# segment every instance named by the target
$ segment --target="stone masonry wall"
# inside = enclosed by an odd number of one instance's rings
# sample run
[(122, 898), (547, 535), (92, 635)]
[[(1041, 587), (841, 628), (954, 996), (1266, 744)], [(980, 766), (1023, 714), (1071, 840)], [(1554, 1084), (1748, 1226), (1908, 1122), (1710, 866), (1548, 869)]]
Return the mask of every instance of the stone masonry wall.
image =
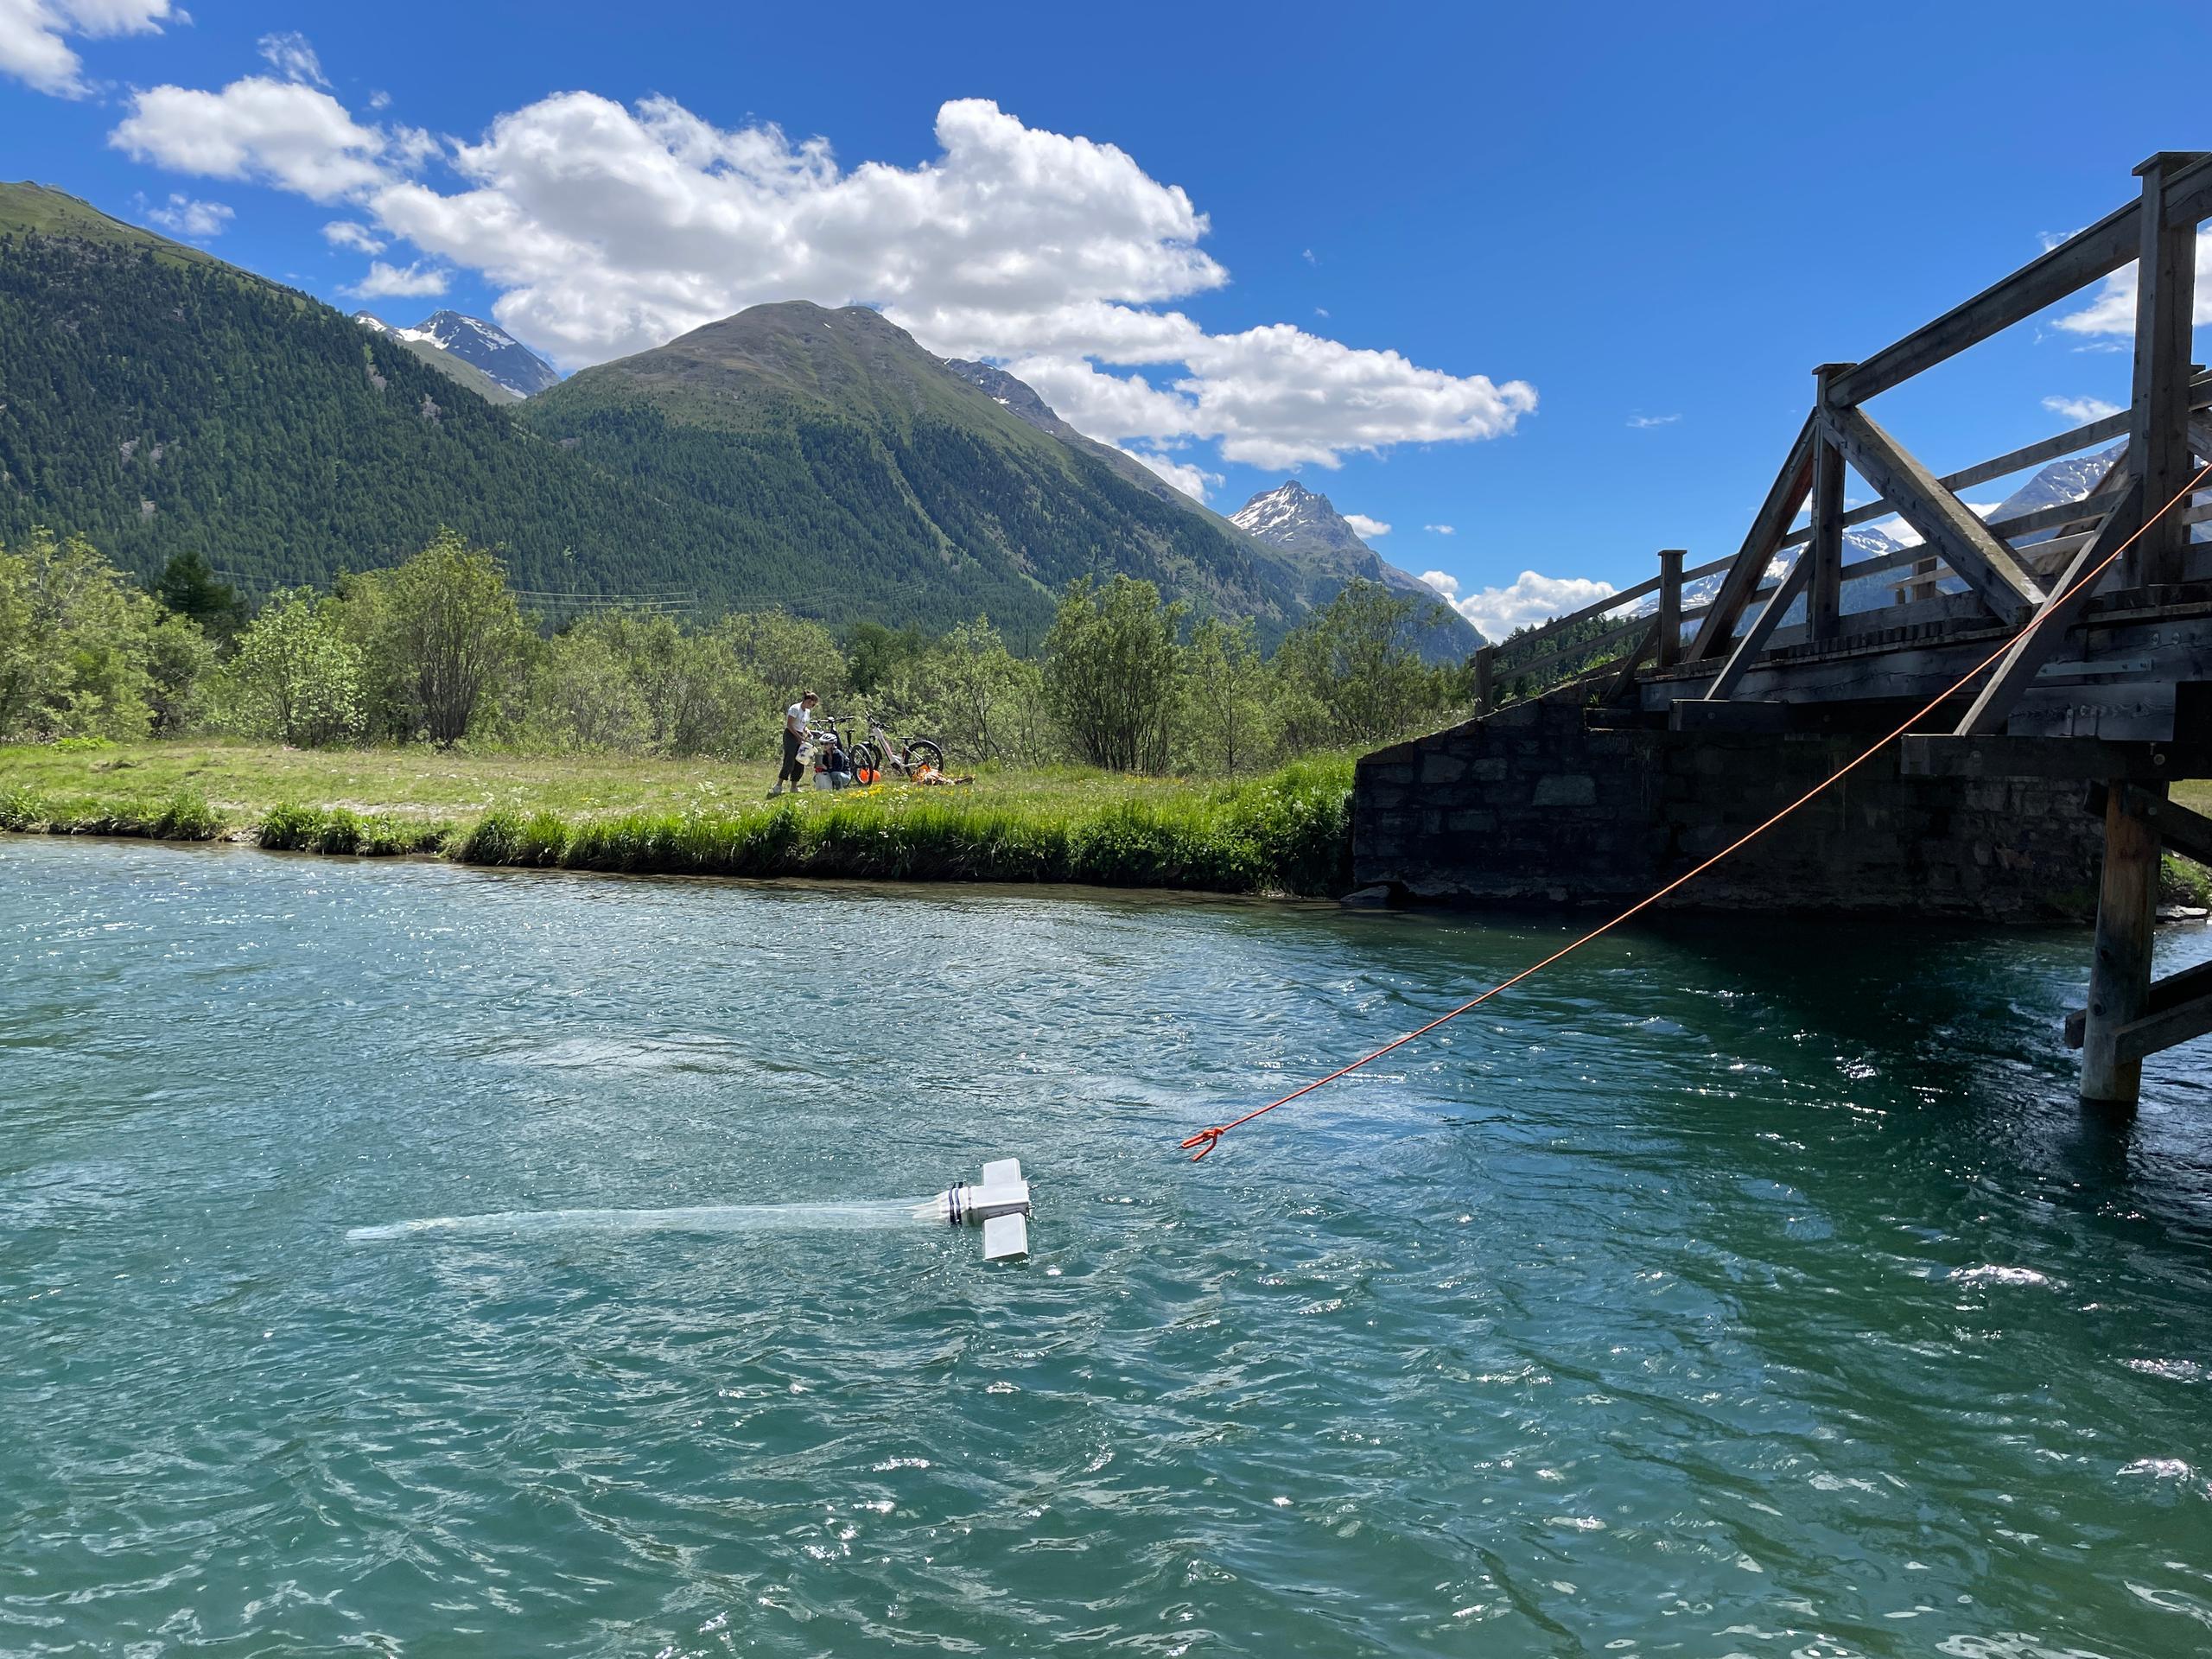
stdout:
[[(1387, 885), (1404, 899), (1503, 905), (1626, 905), (1719, 850), (1854, 757), (1868, 741), (1843, 736), (1586, 730), (1580, 707), (1533, 702), (1367, 756), (1358, 766), (1354, 797), (1354, 883)], [(1682, 907), (1895, 912), (2020, 922), (2082, 919), (2094, 914), (2101, 835), (2077, 784), (2018, 779), (1974, 781), (1901, 778), (1894, 753), (1877, 758), (1667, 902)]]

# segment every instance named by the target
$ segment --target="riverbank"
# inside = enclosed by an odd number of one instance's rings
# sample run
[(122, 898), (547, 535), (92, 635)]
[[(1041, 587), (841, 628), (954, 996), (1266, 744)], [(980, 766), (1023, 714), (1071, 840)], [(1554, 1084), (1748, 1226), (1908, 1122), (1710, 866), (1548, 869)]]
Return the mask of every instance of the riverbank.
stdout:
[(436, 855), (467, 863), (665, 874), (1058, 882), (1328, 897), (1344, 891), (1348, 876), (1350, 759), (1306, 761), (1246, 782), (1137, 778), (1073, 769), (992, 772), (965, 786), (926, 790), (903, 784), (765, 800), (766, 771), (701, 760), (461, 754), (420, 749), (297, 751), (232, 743), (160, 742), (97, 747), (0, 747), (0, 830), (188, 840), (237, 839), (270, 849), (346, 855)]

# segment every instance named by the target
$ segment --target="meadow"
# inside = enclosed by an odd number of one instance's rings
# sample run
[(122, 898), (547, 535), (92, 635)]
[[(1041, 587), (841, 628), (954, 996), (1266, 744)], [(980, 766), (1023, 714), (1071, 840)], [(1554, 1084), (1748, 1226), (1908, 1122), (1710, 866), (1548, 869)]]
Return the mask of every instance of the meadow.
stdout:
[(773, 767), (694, 759), (534, 755), (402, 747), (304, 751), (239, 741), (167, 741), (135, 743), (73, 742), (0, 747), (0, 830), (251, 842), (272, 849), (355, 855), (437, 855), (467, 863), (669, 874), (1068, 882), (1253, 893), (1337, 894), (1348, 884), (1351, 756), (1308, 760), (1242, 781), (1122, 775), (1084, 768), (984, 769), (971, 784), (933, 789), (893, 782), (863, 790), (765, 799)]

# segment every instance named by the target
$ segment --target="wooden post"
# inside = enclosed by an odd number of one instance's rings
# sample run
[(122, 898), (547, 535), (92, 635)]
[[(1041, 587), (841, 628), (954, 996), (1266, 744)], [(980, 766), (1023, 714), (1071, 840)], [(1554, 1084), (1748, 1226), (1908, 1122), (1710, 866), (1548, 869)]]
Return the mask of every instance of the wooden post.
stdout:
[(1475, 658), (1476, 696), (1478, 715), (1486, 715), (1495, 709), (1495, 660), (1497, 647), (1493, 645), (1486, 645), (1478, 649)]
[[(2114, 1041), (2120, 1029), (2143, 1015), (2151, 982), (2152, 938), (2160, 861), (2161, 839), (2147, 819), (2126, 810), (2128, 788), (2117, 779), (2107, 787), (2101, 891), (2084, 1031), (2081, 1096), (2084, 1103), (2134, 1107), (2139, 1095), (2140, 1060), (2121, 1058)], [(2163, 799), (2164, 785), (2149, 786)]]
[(1661, 569), (1657, 614), (1658, 632), (1656, 651), (1656, 665), (1663, 668), (1678, 661), (1681, 652), (1681, 625), (1682, 570), (1687, 550), (1668, 548), (1658, 552)]
[(1808, 638), (1815, 641), (1834, 639), (1840, 633), (1840, 572), (1842, 566), (1845, 469), (1842, 454), (1834, 442), (1827, 416), (1833, 404), (1831, 388), (1834, 378), (1857, 365), (1847, 363), (1829, 363), (1816, 367), (1816, 405), (1822, 421), (1815, 442), (1811, 500), (1810, 540), (1801, 556), (1811, 561), (1807, 590)]
[[(2166, 225), (2164, 188), (2168, 178), (2196, 156), (2161, 151), (2134, 169), (2142, 181), (2133, 385), (2126, 466), (2144, 483), (2142, 512), (2155, 513), (2178, 493), (2193, 473), (2187, 429), (2195, 285), (2196, 226)], [(2181, 582), (2188, 530), (2176, 512), (2164, 514), (2142, 536), (2129, 554), (2125, 585), (2136, 588)]]

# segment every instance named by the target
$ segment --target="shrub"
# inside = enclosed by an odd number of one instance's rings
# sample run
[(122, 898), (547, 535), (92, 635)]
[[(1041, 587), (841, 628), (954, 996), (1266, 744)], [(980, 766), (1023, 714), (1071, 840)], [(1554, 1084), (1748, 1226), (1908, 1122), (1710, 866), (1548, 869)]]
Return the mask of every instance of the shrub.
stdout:
[(218, 725), (243, 735), (305, 747), (325, 747), (356, 740), (365, 728), (361, 652), (346, 639), (329, 612), (315, 601), (312, 589), (304, 588), (274, 594), (240, 639), (236, 654), (216, 676), (214, 690)]
[(197, 791), (181, 791), (165, 802), (147, 826), (147, 833), (157, 839), (184, 841), (208, 841), (219, 837), (226, 827), (224, 820)]
[(382, 815), (360, 815), (346, 808), (321, 809), (281, 804), (269, 810), (257, 828), (257, 840), (264, 849), (343, 855), (382, 856), (440, 851), (450, 835), (450, 826)]

